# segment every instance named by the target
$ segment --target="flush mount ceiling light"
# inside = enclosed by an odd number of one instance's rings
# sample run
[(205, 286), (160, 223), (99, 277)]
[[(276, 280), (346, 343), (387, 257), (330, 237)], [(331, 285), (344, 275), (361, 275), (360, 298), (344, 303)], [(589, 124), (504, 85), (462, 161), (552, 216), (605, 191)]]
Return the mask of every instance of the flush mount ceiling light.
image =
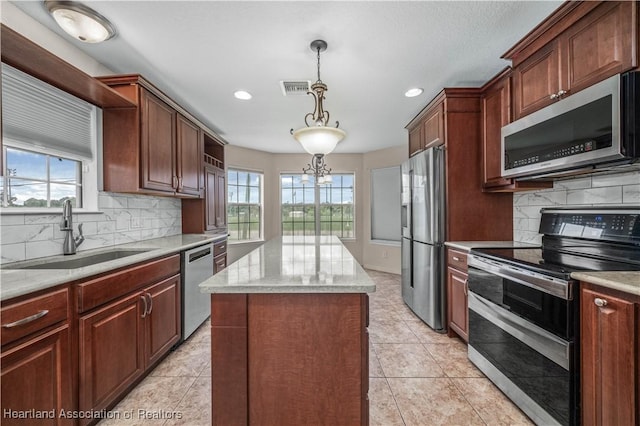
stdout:
[(345, 132), (338, 128), (340, 122), (336, 121), (336, 127), (331, 127), (327, 126), (329, 119), (329, 112), (323, 109), (324, 92), (328, 90), (326, 85), (321, 81), (320, 74), (320, 53), (327, 49), (327, 43), (322, 40), (315, 40), (309, 45), (312, 51), (317, 52), (317, 81), (311, 86), (311, 90), (306, 93), (313, 95), (315, 102), (315, 107), (313, 112), (305, 115), (305, 122), (306, 126), (295, 131), (291, 128), (291, 133), (307, 152), (313, 155), (325, 155), (333, 151), (338, 143), (346, 136)]
[(234, 97), (241, 100), (248, 100), (252, 99), (252, 95), (248, 92), (243, 90), (239, 90), (239, 91), (234, 92)]
[(408, 97), (414, 97), (418, 96), (423, 93), (423, 89), (421, 88), (411, 88), (405, 92), (405, 96)]
[(46, 0), (44, 3), (46, 8), (57, 23), (66, 33), (78, 40), (88, 43), (98, 43), (112, 38), (116, 33), (115, 27), (104, 17), (92, 9), (80, 3), (69, 1), (54, 1)]

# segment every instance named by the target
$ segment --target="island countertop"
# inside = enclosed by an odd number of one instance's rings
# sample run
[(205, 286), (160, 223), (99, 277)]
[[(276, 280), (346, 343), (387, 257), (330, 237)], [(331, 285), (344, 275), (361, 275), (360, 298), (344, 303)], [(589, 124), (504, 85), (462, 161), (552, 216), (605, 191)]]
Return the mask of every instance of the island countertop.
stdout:
[(199, 285), (202, 293), (368, 293), (375, 291), (375, 285), (368, 275), (338, 238), (334, 236), (284, 236), (271, 239)]

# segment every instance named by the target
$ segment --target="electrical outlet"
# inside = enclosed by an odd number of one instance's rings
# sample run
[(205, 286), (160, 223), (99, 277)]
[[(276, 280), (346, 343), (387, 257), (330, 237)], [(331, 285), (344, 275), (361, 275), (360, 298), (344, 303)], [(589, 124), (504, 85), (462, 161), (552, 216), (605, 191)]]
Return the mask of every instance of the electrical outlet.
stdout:
[(141, 228), (142, 226), (140, 217), (132, 217), (131, 220), (131, 228)]
[(386, 258), (385, 259), (388, 257), (388, 253), (386, 250), (382, 252), (382, 258)]

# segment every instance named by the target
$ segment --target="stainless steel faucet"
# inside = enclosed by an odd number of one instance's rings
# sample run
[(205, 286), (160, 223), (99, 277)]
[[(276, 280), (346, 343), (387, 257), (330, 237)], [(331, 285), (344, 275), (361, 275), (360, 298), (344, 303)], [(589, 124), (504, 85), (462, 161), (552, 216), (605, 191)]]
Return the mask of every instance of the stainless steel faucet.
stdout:
[(63, 245), (63, 253), (66, 255), (75, 254), (78, 246), (81, 245), (84, 240), (82, 232), (82, 224), (78, 224), (78, 236), (74, 238), (73, 233), (73, 228), (72, 209), (71, 200), (67, 199), (64, 203), (63, 208), (63, 216), (62, 221), (60, 224), (60, 230), (66, 232), (65, 239)]

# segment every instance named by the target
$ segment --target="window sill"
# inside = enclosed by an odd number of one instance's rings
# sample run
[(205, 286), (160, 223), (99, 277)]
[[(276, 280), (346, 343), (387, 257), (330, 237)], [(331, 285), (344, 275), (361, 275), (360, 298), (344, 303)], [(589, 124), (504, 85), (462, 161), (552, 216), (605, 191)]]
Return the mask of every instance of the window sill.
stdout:
[(400, 241), (382, 240), (370, 240), (370, 244), (381, 245), (397, 247), (401, 247), (401, 243)]
[[(39, 209), (37, 208), (0, 208), (0, 216), (19, 215), (62, 215), (62, 208)], [(74, 209), (72, 214), (80, 214), (78, 215), (87, 214), (104, 214), (102, 211), (85, 209)]]

